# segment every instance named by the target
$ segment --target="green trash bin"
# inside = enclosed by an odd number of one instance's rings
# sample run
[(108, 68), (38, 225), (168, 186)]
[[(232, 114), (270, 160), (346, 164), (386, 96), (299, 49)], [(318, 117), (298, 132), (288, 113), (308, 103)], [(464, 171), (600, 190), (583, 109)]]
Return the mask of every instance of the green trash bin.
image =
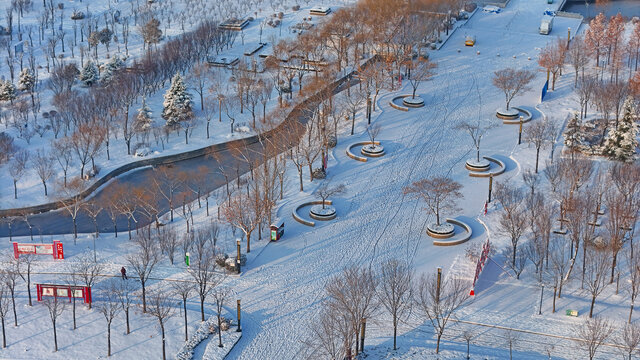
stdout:
[(573, 310), (567, 309), (566, 312), (566, 316), (578, 317), (576, 316), (578, 316), (578, 312), (577, 310)]

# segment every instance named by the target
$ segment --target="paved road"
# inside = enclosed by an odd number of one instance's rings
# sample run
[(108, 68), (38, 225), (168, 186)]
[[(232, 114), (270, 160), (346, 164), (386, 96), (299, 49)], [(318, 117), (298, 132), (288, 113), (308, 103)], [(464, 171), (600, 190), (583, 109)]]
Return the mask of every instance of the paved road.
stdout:
[[(28, 222), (21, 218), (13, 218), (10, 224), (6, 222), (0, 224), (0, 237), (8, 237), (10, 232), (12, 236), (28, 236), (32, 230), (34, 235), (41, 234), (45, 235), (68, 234), (73, 232), (73, 221), (65, 209), (27, 216)], [(218, 151), (218, 160), (208, 156), (204, 156), (172, 163), (171, 171), (178, 173), (183, 172), (193, 175), (199, 167), (206, 166), (210, 172), (209, 180), (202, 193), (217, 189), (225, 184), (225, 180), (221, 172), (221, 166), (227, 174), (236, 172), (236, 168), (240, 169), (241, 175), (249, 170), (246, 162), (233, 157), (229, 150)], [(120, 183), (133, 187), (151, 183), (154, 168), (148, 167), (127, 173), (117, 178)], [(92, 219), (85, 214), (80, 213), (77, 218), (78, 233), (91, 233), (95, 229)], [(113, 223), (107, 213), (103, 212), (97, 217), (97, 222), (100, 232), (114, 232)], [(259, 142), (248, 145), (250, 158), (256, 160), (262, 160), (263, 145)], [(128, 227), (126, 216), (122, 216), (117, 219), (118, 231), (126, 231)], [(168, 201), (164, 200), (159, 203), (160, 215), (169, 211)], [(303, 111), (296, 120), (303, 124), (307, 122), (311, 114)], [(148, 225), (149, 221), (143, 214), (137, 214), (138, 226)], [(110, 186), (111, 182), (101, 188), (99, 192), (94, 195), (97, 200), (104, 199), (105, 194), (104, 189)], [(191, 201), (196, 199), (196, 194), (191, 191), (187, 200)], [(346, 89), (346, 84), (335, 89), (334, 94)], [(355, 79), (350, 82), (351, 86), (358, 83)], [(176, 200), (174, 198), (174, 208), (178, 207)], [(179, 216), (176, 209), (174, 217)]]

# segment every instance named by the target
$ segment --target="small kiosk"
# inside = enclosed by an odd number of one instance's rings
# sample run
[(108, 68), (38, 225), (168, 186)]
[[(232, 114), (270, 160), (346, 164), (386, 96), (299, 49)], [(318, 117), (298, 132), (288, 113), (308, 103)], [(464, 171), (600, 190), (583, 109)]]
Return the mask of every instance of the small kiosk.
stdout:
[(271, 235), (271, 241), (276, 241), (280, 239), (283, 235), (284, 233), (284, 221), (280, 221), (275, 224), (270, 225)]

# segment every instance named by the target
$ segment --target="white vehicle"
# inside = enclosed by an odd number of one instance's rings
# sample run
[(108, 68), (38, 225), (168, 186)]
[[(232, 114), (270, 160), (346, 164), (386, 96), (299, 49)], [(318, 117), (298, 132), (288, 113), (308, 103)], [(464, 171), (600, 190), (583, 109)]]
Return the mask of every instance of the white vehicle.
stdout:
[(547, 35), (551, 32), (553, 24), (553, 17), (548, 15), (544, 15), (541, 22), (539, 29), (539, 33), (542, 34)]

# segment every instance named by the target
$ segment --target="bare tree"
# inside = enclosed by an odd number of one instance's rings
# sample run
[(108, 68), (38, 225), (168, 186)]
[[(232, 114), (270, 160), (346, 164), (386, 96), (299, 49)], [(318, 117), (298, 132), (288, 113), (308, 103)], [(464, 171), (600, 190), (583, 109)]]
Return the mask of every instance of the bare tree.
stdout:
[[(5, 320), (9, 311), (9, 306), (11, 302), (10, 293), (11, 291), (5, 279), (1, 279), (5, 281), (0, 281), (0, 320), (2, 324), (2, 332), (3, 342), (2, 347), (6, 348), (7, 344), (6, 343)], [(4, 274), (1, 275), (4, 277)]]
[(81, 211), (83, 206), (82, 200), (80, 194), (85, 189), (85, 185), (80, 178), (76, 178), (66, 184), (66, 185), (60, 183), (56, 184), (56, 198), (63, 205), (63, 209), (68, 213), (71, 218), (73, 223), (74, 245), (76, 244), (77, 236), (77, 218)]
[[(77, 273), (84, 285), (84, 286), (91, 287), (94, 285), (97, 279), (100, 275), (104, 268), (104, 263), (95, 261), (89, 253), (86, 252), (80, 256), (74, 268), (74, 272)], [(89, 303), (89, 309), (91, 309), (91, 303)]]
[(376, 294), (377, 280), (374, 274), (371, 270), (365, 268), (349, 267), (344, 270), (339, 274), (333, 277), (327, 284), (325, 289), (335, 308), (342, 316), (348, 316), (350, 324), (350, 329), (354, 332), (351, 336), (355, 335), (356, 355), (361, 348), (360, 346), (360, 332), (363, 319), (371, 318), (378, 306)]
[(174, 310), (171, 306), (171, 301), (167, 293), (159, 290), (150, 294), (149, 298), (149, 314), (155, 317), (158, 321), (161, 332), (162, 340), (162, 348), (163, 360), (166, 360), (165, 339), (165, 325), (167, 320), (174, 314)]
[(607, 275), (611, 261), (606, 251), (606, 249), (597, 247), (597, 245), (587, 245), (586, 258), (586, 274), (585, 283), (587, 291), (591, 296), (591, 303), (590, 307), (589, 318), (593, 318), (593, 312), (597, 296), (601, 294), (608, 284)]
[(465, 340), (467, 344), (467, 354), (466, 359), (469, 360), (470, 358), (470, 345), (471, 341), (476, 335), (473, 331), (469, 330), (465, 330), (462, 335), (462, 336)]
[(514, 330), (509, 329), (504, 331), (504, 336), (509, 347), (509, 352), (510, 360), (514, 359), (513, 358), (512, 353), (513, 349), (518, 341), (519, 339), (519, 334), (514, 331)]
[(450, 178), (440, 177), (433, 177), (416, 181), (403, 189), (403, 194), (414, 196), (424, 201), (429, 211), (436, 216), (436, 225), (440, 227), (440, 216), (441, 212), (456, 211), (455, 200), (462, 197), (460, 190), (462, 185)]
[(535, 173), (538, 173), (539, 157), (540, 150), (544, 147), (553, 142), (556, 131), (554, 124), (546, 118), (541, 121), (537, 121), (527, 127), (525, 131), (525, 141), (533, 144), (536, 149), (536, 158)]
[(200, 299), (201, 321), (205, 321), (204, 308), (204, 303), (208, 295), (221, 280), (215, 270), (216, 265), (215, 258), (215, 250), (209, 243), (207, 235), (203, 231), (198, 231), (195, 236), (194, 247), (195, 254), (192, 257), (192, 261), (187, 271), (193, 278), (196, 283), (196, 289)]
[(626, 288), (630, 298), (630, 302), (631, 302), (628, 320), (628, 323), (631, 324), (635, 301), (640, 293), (640, 253), (637, 251), (627, 251), (626, 254), (627, 264), (629, 271), (629, 278), (628, 285)]
[(232, 226), (241, 230), (245, 235), (247, 242), (247, 253), (250, 253), (250, 243), (251, 235), (260, 222), (261, 214), (256, 212), (256, 207), (252, 206), (253, 202), (253, 197), (243, 191), (238, 191), (235, 195), (230, 197), (227, 204), (223, 205), (222, 210), (224, 219)]
[(393, 334), (393, 350), (397, 349), (396, 343), (398, 323), (406, 317), (410, 311), (412, 304), (412, 293), (413, 279), (414, 275), (412, 270), (407, 263), (392, 258), (381, 265), (380, 276), (380, 285), (377, 292), (379, 301), (390, 314), (392, 316)]
[(141, 285), (142, 295), (143, 313), (147, 313), (146, 298), (146, 284), (151, 274), (159, 260), (159, 256), (157, 247), (155, 241), (141, 233), (140, 235), (135, 237), (135, 242), (138, 248), (137, 252), (126, 256), (127, 261), (138, 277)]
[(105, 318), (107, 325), (107, 342), (108, 356), (111, 357), (111, 325), (113, 320), (122, 309), (119, 303), (117, 295), (117, 280), (111, 279), (109, 286), (109, 288), (103, 290), (103, 300), (98, 306), (99, 311), (102, 313)]
[(12, 160), (10, 161), (9, 172), (10, 175), (13, 180), (14, 190), (14, 199), (17, 199), (17, 183), (23, 176), (26, 170), (28, 169), (29, 153), (27, 150), (19, 150), (13, 154)]
[(427, 58), (420, 57), (407, 62), (406, 66), (410, 72), (409, 81), (412, 87), (412, 99), (415, 98), (417, 89), (420, 83), (430, 80), (434, 75), (433, 69), (437, 67), (436, 63), (432, 62)]
[(321, 198), (322, 202), (322, 206), (324, 210), (326, 200), (331, 197), (337, 195), (344, 193), (346, 189), (343, 184), (338, 184), (334, 186), (330, 186), (330, 182), (325, 180), (316, 191), (316, 195)]
[(13, 256), (9, 256), (8, 262), (9, 266), (6, 268), (2, 274), (2, 280), (7, 286), (7, 288), (11, 297), (13, 315), (14, 317), (14, 326), (17, 327), (18, 326), (15, 299), (16, 282), (19, 276), (19, 260), (14, 258)]
[(318, 358), (339, 359), (343, 359), (350, 355), (353, 342), (353, 335), (355, 331), (352, 327), (352, 323), (348, 314), (341, 311), (334, 302), (323, 302), (317, 321), (312, 323), (310, 328), (311, 338), (305, 342), (310, 349), (311, 355)]
[(48, 180), (56, 174), (53, 168), (53, 157), (41, 150), (36, 152), (36, 154), (33, 160), (34, 167), (39, 177), (42, 182), (44, 188), (44, 192), (45, 196), (48, 196), (47, 185)]
[(161, 250), (169, 259), (172, 265), (174, 264), (175, 256), (175, 252), (178, 247), (179, 243), (179, 239), (178, 235), (173, 227), (169, 226), (165, 226), (158, 228), (157, 237)]
[(483, 121), (478, 118), (476, 122), (466, 121), (455, 127), (458, 129), (466, 131), (470, 136), (472, 140), (473, 144), (476, 149), (476, 162), (480, 162), (480, 147), (481, 141), (484, 135), (492, 128), (496, 127), (495, 123)]
[(58, 301), (58, 296), (52, 297), (47, 297), (43, 299), (43, 303), (47, 308), (52, 322), (54, 339), (54, 351), (56, 352), (58, 351), (57, 334), (56, 324), (59, 317), (65, 310), (65, 303)]
[(625, 325), (623, 332), (619, 334), (616, 340), (617, 345), (621, 348), (624, 356), (631, 360), (633, 353), (637, 352), (640, 345), (640, 326), (635, 323), (629, 323)]
[(494, 86), (503, 92), (505, 96), (506, 106), (506, 110), (509, 110), (510, 103), (514, 97), (523, 92), (529, 91), (529, 83), (534, 79), (535, 75), (534, 73), (528, 70), (518, 70), (511, 68), (508, 68), (494, 72), (493, 82)]
[(470, 285), (468, 282), (458, 278), (448, 277), (444, 277), (438, 284), (438, 277), (434, 274), (427, 276), (423, 274), (417, 284), (415, 292), (415, 299), (416, 305), (431, 323), (435, 331), (437, 340), (436, 347), (436, 353), (439, 353), (440, 340), (451, 317), (456, 311), (462, 307), (468, 298)]
[(503, 215), (499, 220), (499, 228), (502, 233), (510, 237), (511, 245), (512, 249), (510, 253), (512, 257), (511, 266), (515, 268), (516, 264), (517, 246), (519, 241), (527, 226), (527, 219), (524, 207), (524, 196), (521, 190), (513, 185), (497, 183), (495, 187), (495, 198), (501, 206)]
[(607, 320), (600, 317), (586, 319), (582, 324), (575, 327), (574, 331), (578, 338), (577, 342), (585, 348), (589, 355), (589, 359), (593, 360), (599, 347), (607, 340), (613, 330)]
[(29, 306), (32, 306), (31, 287), (30, 289), (31, 281), (30, 283), (31, 278), (30, 278), (32, 270), (33, 263), (35, 262), (35, 256), (32, 254), (22, 254), (17, 261), (16, 268), (19, 275), (26, 283), (28, 294), (28, 302)]
[(172, 283), (172, 287), (175, 294), (179, 296), (183, 304), (184, 320), (185, 338), (185, 342), (188, 341), (188, 324), (187, 309), (186, 302), (194, 288), (194, 284), (189, 281), (177, 281)]
[(379, 124), (377, 123), (375, 124), (374, 124), (367, 126), (367, 135), (368, 135), (372, 145), (373, 144), (375, 143), (375, 138), (379, 135), (381, 128)]
[(133, 296), (135, 289), (131, 282), (127, 281), (121, 281), (114, 290), (118, 298), (121, 307), (124, 312), (126, 321), (126, 334), (130, 334), (130, 329), (129, 314), (130, 308), (134, 300), (134, 296)]
[(217, 318), (218, 330), (217, 329), (218, 334), (218, 338), (219, 342), (218, 347), (223, 347), (222, 338), (222, 334), (221, 336), (222, 330), (221, 328), (222, 324), (222, 313), (224, 305), (231, 293), (230, 289), (227, 287), (218, 287), (211, 293), (215, 301), (215, 309)]

